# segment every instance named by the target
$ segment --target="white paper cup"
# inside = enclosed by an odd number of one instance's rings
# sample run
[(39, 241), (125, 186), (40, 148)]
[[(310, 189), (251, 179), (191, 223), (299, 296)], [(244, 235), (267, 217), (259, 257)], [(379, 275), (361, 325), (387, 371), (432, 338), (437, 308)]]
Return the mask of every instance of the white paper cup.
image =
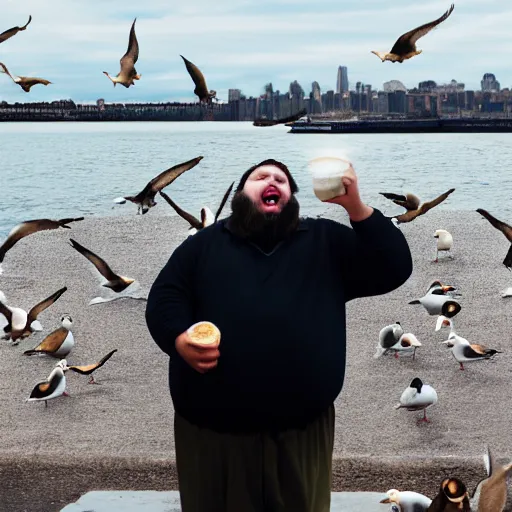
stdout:
[(219, 346), (221, 334), (219, 329), (213, 323), (206, 321), (202, 321), (194, 324), (187, 330), (192, 343), (206, 348)]
[(334, 157), (321, 157), (310, 161), (309, 166), (312, 177), (313, 189), (316, 197), (323, 201), (339, 196), (344, 195), (346, 191), (341, 178), (351, 170), (351, 164), (349, 161)]

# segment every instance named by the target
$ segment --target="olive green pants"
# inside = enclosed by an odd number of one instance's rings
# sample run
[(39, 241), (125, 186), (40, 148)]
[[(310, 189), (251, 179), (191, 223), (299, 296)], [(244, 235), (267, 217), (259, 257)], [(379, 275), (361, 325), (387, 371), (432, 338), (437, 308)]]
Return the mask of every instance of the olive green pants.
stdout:
[(221, 433), (194, 426), (176, 413), (174, 423), (176, 458), (182, 512), (330, 512), (332, 459), (334, 436), (335, 406), (331, 406), (322, 416), (303, 429), (291, 430), (276, 434), (265, 433), (236, 435)]

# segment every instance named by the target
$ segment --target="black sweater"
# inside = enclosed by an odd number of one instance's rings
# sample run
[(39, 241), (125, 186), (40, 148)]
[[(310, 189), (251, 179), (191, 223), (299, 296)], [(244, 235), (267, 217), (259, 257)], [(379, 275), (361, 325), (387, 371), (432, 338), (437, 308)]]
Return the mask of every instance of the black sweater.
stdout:
[[(304, 425), (332, 404), (342, 389), (345, 371), (346, 341), (345, 303), (353, 298), (385, 294), (401, 286), (412, 274), (412, 260), (408, 244), (402, 232), (375, 208), (373, 214), (363, 221), (351, 222), (352, 228), (328, 219), (303, 218), (297, 231), (268, 254), (232, 233), (225, 219), (200, 231), (177, 247), (155, 281), (148, 297), (146, 320), (151, 335), (160, 348), (170, 356), (169, 377), (171, 395), (176, 411), (192, 423), (221, 431), (239, 432), (266, 429), (296, 428)], [(175, 338), (197, 321), (212, 321), (221, 330), (220, 355), (217, 367), (204, 374), (195, 371), (178, 354), (175, 347)]]

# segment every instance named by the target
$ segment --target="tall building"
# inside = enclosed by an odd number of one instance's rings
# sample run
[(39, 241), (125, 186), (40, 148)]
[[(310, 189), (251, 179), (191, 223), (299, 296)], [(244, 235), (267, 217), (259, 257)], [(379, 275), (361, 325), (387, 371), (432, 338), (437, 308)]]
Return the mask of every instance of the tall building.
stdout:
[(347, 92), (349, 89), (348, 76), (348, 71), (346, 66), (339, 66), (338, 70), (336, 91), (334, 92), (340, 93)]
[(229, 89), (228, 92), (228, 100), (229, 102), (236, 101), (241, 99), (241, 90), (239, 89)]

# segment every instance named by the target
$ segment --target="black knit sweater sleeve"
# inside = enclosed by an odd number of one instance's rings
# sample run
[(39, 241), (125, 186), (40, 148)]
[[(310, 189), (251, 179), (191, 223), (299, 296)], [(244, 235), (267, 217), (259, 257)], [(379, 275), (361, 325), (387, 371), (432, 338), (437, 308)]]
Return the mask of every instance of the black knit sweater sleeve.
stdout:
[(181, 245), (176, 248), (154, 282), (148, 296), (145, 317), (149, 332), (160, 349), (172, 357), (176, 354), (175, 339), (193, 324), (194, 311), (193, 283), (195, 272), (196, 253), (194, 249), (195, 245), (191, 239), (187, 239)]
[(413, 270), (412, 257), (408, 243), (401, 230), (397, 227), (376, 208), (366, 220), (350, 222), (353, 229), (338, 223), (332, 225), (331, 241), (334, 252), (334, 257), (339, 259), (342, 270), (346, 301), (361, 297), (380, 295), (393, 291), (403, 285), (411, 275)]

